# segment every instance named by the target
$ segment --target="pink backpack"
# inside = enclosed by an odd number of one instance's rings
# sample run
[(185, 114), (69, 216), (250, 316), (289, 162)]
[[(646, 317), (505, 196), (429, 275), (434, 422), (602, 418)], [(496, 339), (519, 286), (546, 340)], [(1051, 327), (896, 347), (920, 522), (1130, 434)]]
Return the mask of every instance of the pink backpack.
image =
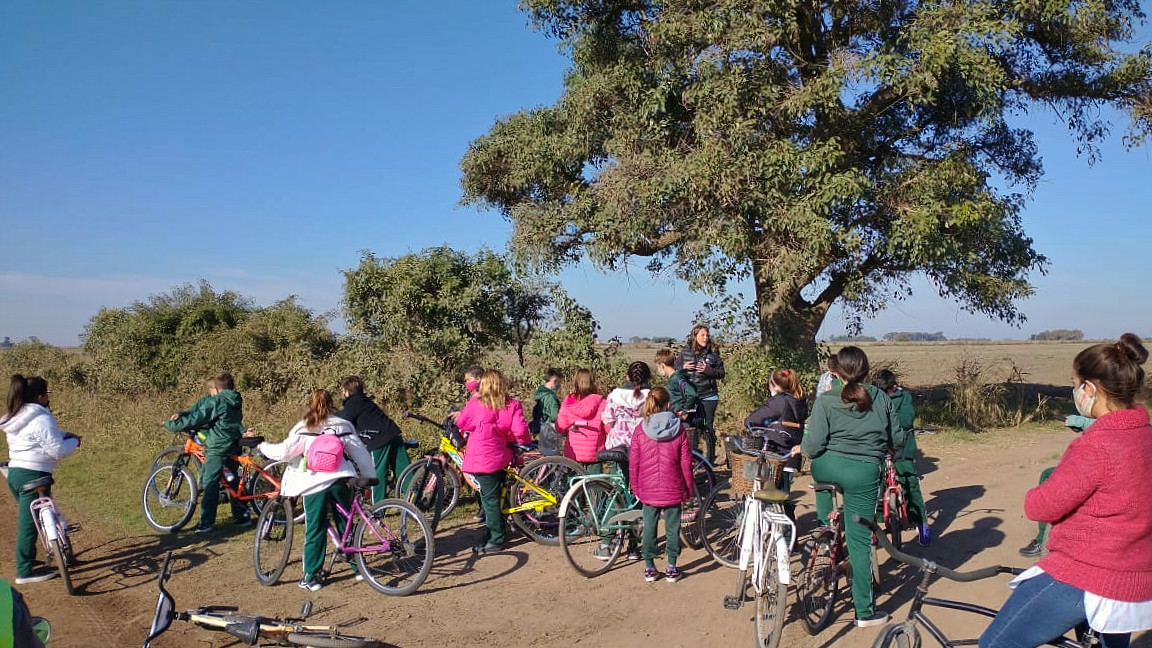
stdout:
[(307, 449), (305, 457), (305, 469), (317, 472), (334, 472), (338, 471), (344, 456), (344, 442), (340, 439), (342, 435), (335, 432), (333, 428), (325, 428), (312, 442)]

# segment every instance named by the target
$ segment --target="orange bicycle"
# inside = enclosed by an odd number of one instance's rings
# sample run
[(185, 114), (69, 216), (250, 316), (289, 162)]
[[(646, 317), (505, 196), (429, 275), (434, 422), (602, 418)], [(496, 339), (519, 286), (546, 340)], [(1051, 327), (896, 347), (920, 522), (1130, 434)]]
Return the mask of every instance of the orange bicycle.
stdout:
[[(161, 532), (176, 532), (189, 522), (195, 511), (200, 493), (199, 474), (204, 458), (204, 449), (194, 429), (175, 434), (185, 434), (187, 438), (182, 445), (175, 445), (164, 449), (155, 458), (142, 492), (142, 504), (145, 517), (150, 526)], [(286, 464), (282, 461), (261, 465), (251, 451), (265, 439), (258, 436), (240, 438), (241, 454), (227, 460), (220, 482), (224, 501), (230, 499), (249, 505), (257, 518), (265, 504), (279, 494), (282, 475)]]

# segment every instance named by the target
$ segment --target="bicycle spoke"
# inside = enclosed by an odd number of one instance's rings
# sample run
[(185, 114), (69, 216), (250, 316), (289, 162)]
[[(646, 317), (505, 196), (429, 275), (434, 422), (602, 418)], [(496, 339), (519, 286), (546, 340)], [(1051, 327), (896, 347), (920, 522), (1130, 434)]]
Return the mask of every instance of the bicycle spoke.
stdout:
[(387, 499), (375, 504), (358, 524), (353, 534), (353, 547), (357, 549), (356, 558), (359, 572), (374, 589), (388, 595), (406, 595), (416, 590), (429, 574), (435, 551), (431, 528), (423, 515), (408, 503), (395, 499)]

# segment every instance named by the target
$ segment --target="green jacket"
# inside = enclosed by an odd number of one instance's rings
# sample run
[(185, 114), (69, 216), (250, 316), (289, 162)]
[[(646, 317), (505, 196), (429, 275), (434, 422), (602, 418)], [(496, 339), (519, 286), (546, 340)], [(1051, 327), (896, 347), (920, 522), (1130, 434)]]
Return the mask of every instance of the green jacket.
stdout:
[(238, 392), (231, 390), (222, 390), (214, 396), (210, 395), (202, 398), (186, 411), (179, 413), (176, 420), (164, 422), (165, 428), (173, 432), (194, 429), (201, 430), (204, 434), (205, 453), (218, 456), (235, 454), (239, 452), (238, 440), (242, 437), (245, 428), (242, 423), (242, 397)]
[(906, 459), (913, 459), (917, 452), (917, 447), (915, 435), (912, 431), (916, 416), (916, 410), (913, 404), (912, 394), (900, 387), (890, 398), (896, 411), (900, 426), (906, 434), (906, 440), (902, 457)]
[(537, 387), (533, 395), (535, 402), (529, 427), (533, 435), (539, 435), (541, 423), (555, 423), (560, 409), (560, 401), (556, 392), (544, 385)]
[(895, 409), (889, 397), (870, 384), (864, 384), (872, 400), (872, 407), (866, 412), (857, 411), (854, 405), (845, 405), (840, 398), (841, 388), (835, 388), (818, 396), (806, 426), (801, 445), (802, 453), (811, 458), (816, 458), (827, 452), (853, 459), (879, 464), (889, 446), (902, 453), (905, 443), (906, 433), (901, 426)]
[(697, 405), (698, 393), (693, 385), (687, 372), (682, 369), (677, 369), (668, 377), (667, 386), (670, 395), (672, 412), (682, 412), (694, 409)]

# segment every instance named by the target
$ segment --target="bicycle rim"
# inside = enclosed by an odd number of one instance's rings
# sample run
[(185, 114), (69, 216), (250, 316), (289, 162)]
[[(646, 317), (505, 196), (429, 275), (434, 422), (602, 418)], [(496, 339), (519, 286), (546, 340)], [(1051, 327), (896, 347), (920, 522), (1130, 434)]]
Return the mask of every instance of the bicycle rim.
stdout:
[(54, 553), (54, 558), (59, 574), (67, 592), (70, 595), (74, 595), (74, 590), (70, 575), (68, 560), (64, 542), (59, 539), (53, 541)]
[(694, 481), (694, 487), (693, 496), (683, 504), (682, 513), (681, 536), (685, 544), (694, 549), (699, 549), (705, 546), (700, 525), (695, 522), (700, 515), (705, 501), (715, 486), (715, 479), (713, 471), (701, 454), (695, 452), (692, 457), (692, 473)]
[(355, 554), (359, 572), (374, 589), (387, 595), (402, 596), (412, 593), (422, 584), (430, 571), (435, 551), (433, 534), (425, 517), (408, 503), (397, 499), (386, 499), (375, 504), (358, 524), (353, 533), (353, 547), (362, 550)]
[(809, 544), (808, 555), (805, 565), (805, 570), (799, 584), (798, 597), (801, 608), (801, 617), (809, 634), (815, 635), (827, 627), (831, 620), (833, 607), (836, 599), (839, 579), (831, 559), (831, 548), (827, 542), (813, 541)]
[(398, 498), (408, 502), (423, 514), (428, 521), (431, 529), (435, 531), (443, 514), (444, 492), (444, 482), (442, 466), (436, 460), (422, 459), (410, 465), (399, 479)]
[(461, 481), (458, 472), (446, 463), (443, 467), (443, 482), (444, 486), (443, 505), (441, 518), (448, 516), (456, 507), (459, 501), (461, 493)]
[(276, 583), (282, 574), (290, 558), (294, 532), (294, 512), (291, 499), (276, 497), (265, 506), (257, 521), (253, 549), (253, 566), (256, 579), (262, 585), (268, 586)]
[(547, 456), (532, 461), (519, 471), (520, 476), (551, 496), (556, 503), (549, 502), (542, 494), (518, 481), (512, 483), (509, 490), (509, 500), (514, 507), (529, 506), (533, 508), (512, 514), (512, 522), (537, 543), (553, 546), (559, 545), (559, 504), (568, 490), (571, 478), (585, 473), (584, 469), (574, 461), (565, 457)]
[(562, 520), (562, 527), (567, 530), (560, 539), (561, 548), (570, 565), (579, 573), (589, 579), (608, 571), (619, 556), (623, 544), (621, 534), (606, 528), (604, 524), (615, 512), (628, 509), (611, 481), (587, 480), (573, 486), (574, 490)]
[(330, 633), (325, 633), (301, 631), (285, 634), (285, 640), (291, 645), (313, 648), (380, 648), (384, 645), (375, 639)]
[(146, 520), (156, 531), (167, 532), (176, 532), (191, 520), (200, 493), (192, 475), (185, 467), (174, 472), (173, 466), (162, 466), (151, 473), (145, 483), (142, 492), (142, 505)]
[(879, 633), (871, 648), (920, 648), (920, 641), (918, 633), (914, 629), (911, 633), (903, 624), (889, 624)]
[(278, 482), (282, 482), (285, 462), (273, 462), (262, 468), (263, 472), (253, 467), (246, 467), (250, 472), (244, 484), (243, 494), (253, 498), (246, 501), (255, 515), (259, 516), (266, 505), (279, 493), (280, 487), (268, 477), (272, 476)]
[(739, 558), (739, 535), (743, 520), (744, 509), (742, 497), (735, 494), (728, 488), (716, 488), (705, 501), (702, 512), (698, 515), (699, 533), (706, 550), (714, 560), (725, 567), (737, 568)]
[(759, 592), (754, 592), (756, 600), (756, 608), (754, 620), (756, 643), (757, 648), (775, 648), (780, 644), (786, 613), (785, 605), (787, 598), (787, 585), (780, 580), (777, 562), (777, 546), (768, 534), (763, 554), (763, 564), (760, 576)]

